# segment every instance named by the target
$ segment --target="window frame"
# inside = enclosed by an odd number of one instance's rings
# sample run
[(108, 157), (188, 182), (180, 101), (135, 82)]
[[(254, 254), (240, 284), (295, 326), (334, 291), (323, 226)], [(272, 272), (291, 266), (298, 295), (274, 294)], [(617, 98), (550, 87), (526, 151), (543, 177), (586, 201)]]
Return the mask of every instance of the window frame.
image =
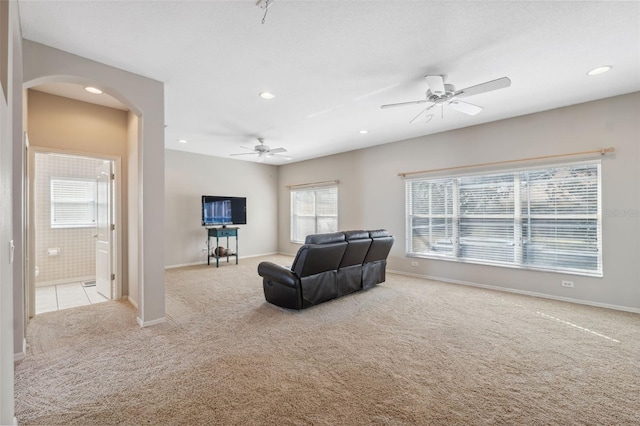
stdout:
[[(318, 226), (319, 220), (323, 218), (335, 218), (335, 227), (336, 228), (325, 232), (336, 232), (339, 228), (339, 212), (338, 205), (339, 201), (337, 185), (329, 185), (325, 186), (321, 186), (300, 188), (292, 188), (290, 191), (290, 242), (296, 244), (303, 244), (307, 235), (319, 233)], [(318, 206), (316, 202), (317, 193), (321, 191), (326, 191), (331, 190), (335, 191), (335, 215), (325, 214), (318, 214)], [(295, 199), (297, 193), (313, 193), (314, 199), (313, 213), (311, 214), (302, 215), (296, 212), (296, 203)], [(314, 231), (303, 235), (298, 235), (298, 227), (296, 218), (303, 217), (314, 218)]]
[[(413, 177), (405, 179), (405, 202), (406, 256), (512, 268), (599, 277), (603, 277), (602, 206), (602, 169), (601, 160), (544, 164), (520, 168), (485, 170), (473, 173)], [(511, 212), (496, 216), (503, 216), (501, 225), (513, 223), (513, 235), (511, 241), (506, 237), (510, 232), (493, 232), (499, 237), (496, 244), (511, 245), (513, 261), (478, 259), (464, 255), (461, 226), (475, 216), (459, 212), (462, 208), (459, 189), (460, 181), (466, 178), (494, 177), (513, 174), (513, 184), (510, 188), (513, 196), (513, 208)], [(556, 171), (564, 168), (573, 171), (592, 168), (595, 174), (582, 184), (580, 195), (586, 194), (590, 201), (589, 206), (596, 211), (586, 213), (581, 211), (585, 204), (576, 205), (571, 212), (542, 215), (534, 213), (527, 201), (531, 201), (529, 194), (522, 194), (522, 188), (528, 187), (519, 181), (526, 173)], [(562, 223), (568, 223), (569, 232), (573, 232), (569, 243), (576, 247), (578, 243), (588, 248), (572, 251), (570, 246), (567, 252), (569, 261), (558, 260), (554, 263), (551, 253), (556, 253), (551, 249), (537, 252), (546, 264), (540, 264), (540, 259), (532, 259), (533, 242), (526, 239), (525, 230), (539, 217), (553, 222), (550, 226), (558, 235), (562, 229)], [(449, 185), (453, 189), (450, 202), (452, 211), (434, 215), (432, 203), (441, 200), (433, 200), (432, 189), (428, 187), (429, 195), (419, 200), (414, 199), (413, 185), (420, 182), (426, 187), (418, 190), (427, 191), (426, 185)], [(433, 220), (448, 222), (450, 227), (445, 229), (447, 238), (441, 238), (441, 246), (435, 244)], [(417, 204), (421, 200), (428, 200), (421, 205), (427, 206), (428, 214), (415, 213)], [(425, 229), (423, 242), (414, 231), (421, 228)], [(481, 221), (490, 222), (487, 216), (478, 215)], [(565, 181), (554, 177), (548, 184)], [(479, 241), (480, 245), (490, 245), (491, 241)], [(561, 254), (553, 254), (558, 258), (562, 257), (561, 249), (555, 249)], [(487, 249), (480, 254), (491, 253), (491, 249)], [(562, 240), (556, 236), (552, 243)], [(420, 220), (426, 224), (418, 227)], [(591, 259), (588, 263), (582, 258)]]

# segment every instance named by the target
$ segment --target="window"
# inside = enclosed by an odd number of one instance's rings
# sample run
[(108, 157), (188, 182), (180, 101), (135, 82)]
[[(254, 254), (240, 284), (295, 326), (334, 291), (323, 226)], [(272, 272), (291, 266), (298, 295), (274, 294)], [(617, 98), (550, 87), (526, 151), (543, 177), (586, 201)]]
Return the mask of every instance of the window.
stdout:
[(62, 178), (52, 178), (50, 182), (51, 184), (51, 228), (89, 227), (96, 226), (96, 193), (97, 189), (95, 180)]
[(602, 276), (601, 206), (600, 161), (488, 174), (454, 176), (441, 178), (419, 178), (406, 181), (407, 232), (407, 249), (408, 255), (535, 269), (557, 271), (587, 275)]
[(291, 190), (291, 242), (303, 243), (307, 235), (318, 233), (336, 232), (338, 229), (337, 186), (296, 190)]

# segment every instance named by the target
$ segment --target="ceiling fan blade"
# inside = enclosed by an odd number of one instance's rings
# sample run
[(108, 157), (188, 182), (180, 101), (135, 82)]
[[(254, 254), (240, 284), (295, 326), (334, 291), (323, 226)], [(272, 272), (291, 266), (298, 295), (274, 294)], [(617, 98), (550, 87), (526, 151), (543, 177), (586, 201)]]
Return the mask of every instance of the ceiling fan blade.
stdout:
[[(412, 123), (418, 119), (421, 115), (429, 110), (435, 106), (436, 105), (435, 103), (428, 106), (424, 109), (409, 122), (410, 123)], [(426, 121), (430, 121), (430, 119)]]
[(409, 105), (426, 103), (428, 101), (425, 99), (423, 100), (410, 101), (406, 102), (382, 105), (380, 108), (383, 109), (394, 107), (397, 107)]
[(252, 155), (257, 154), (256, 152), (252, 152), (250, 153), (234, 153), (229, 155), (231, 156), (235, 156), (248, 155)]
[(456, 100), (452, 100), (449, 104), (451, 108), (458, 111), (472, 116), (476, 115), (481, 112), (485, 108), (472, 104)]
[(268, 158), (274, 157), (278, 157), (282, 158), (286, 160), (292, 160), (292, 158), (291, 157), (279, 154), (274, 154), (272, 150), (271, 152), (267, 152), (259, 154), (258, 162), (263, 162)]
[(287, 151), (285, 148), (281, 148), (281, 147), (279, 148), (272, 149), (268, 152), (270, 152), (270, 154), (275, 154), (284, 152), (288, 152)]
[(456, 97), (465, 97), (500, 89), (510, 87), (512, 81), (507, 77), (504, 77), (497, 79), (459, 90), (455, 94)]
[[(428, 114), (426, 115), (425, 115), (423, 120), (419, 120), (419, 123), (422, 124), (426, 124), (430, 122), (433, 119), (434, 115), (432, 114)], [(417, 121), (412, 121), (415, 122)], [(416, 118), (418, 118), (417, 116)]]
[(439, 75), (433, 76), (424, 76), (430, 89), (432, 94), (440, 96), (446, 94), (443, 77)]

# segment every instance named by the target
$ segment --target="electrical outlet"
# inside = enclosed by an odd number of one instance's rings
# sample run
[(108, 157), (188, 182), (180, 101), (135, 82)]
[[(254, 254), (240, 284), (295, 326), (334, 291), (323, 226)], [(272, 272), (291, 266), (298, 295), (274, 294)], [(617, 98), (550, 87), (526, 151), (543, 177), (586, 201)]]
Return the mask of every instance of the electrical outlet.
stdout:
[(564, 281), (564, 279), (561, 283), (562, 286), (565, 287), (573, 288), (574, 287), (574, 283), (571, 281)]
[(420, 264), (416, 261), (412, 261), (411, 264), (412, 267), (418, 267), (419, 265)]

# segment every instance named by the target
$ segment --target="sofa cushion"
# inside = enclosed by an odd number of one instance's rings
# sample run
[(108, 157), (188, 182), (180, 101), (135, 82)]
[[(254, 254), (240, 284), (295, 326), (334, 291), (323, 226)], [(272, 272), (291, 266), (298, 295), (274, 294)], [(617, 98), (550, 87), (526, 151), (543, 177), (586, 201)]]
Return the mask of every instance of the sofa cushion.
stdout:
[(340, 268), (361, 264), (362, 264), (368, 251), (372, 241), (369, 237), (369, 232), (365, 231), (345, 231), (345, 237), (347, 241), (347, 248), (340, 264)]
[(364, 263), (380, 260), (386, 259), (389, 253), (394, 242), (394, 237), (389, 235), (387, 231), (383, 230), (376, 231), (370, 231), (370, 235), (372, 236), (372, 242), (368, 252), (364, 260)]
[(388, 237), (389, 235), (388, 231), (384, 229), (380, 229), (378, 230), (373, 230), (369, 231), (369, 235), (371, 238)]
[(347, 241), (325, 244), (305, 244), (300, 248), (291, 270), (300, 278), (307, 276), (312, 275), (331, 270), (337, 270), (339, 266), (347, 245)]
[(355, 230), (353, 231), (346, 231), (344, 232), (345, 238), (347, 241), (352, 240), (365, 239), (370, 238), (370, 234), (369, 231), (359, 230)]
[(305, 244), (324, 244), (340, 242), (345, 241), (345, 234), (342, 232), (336, 232), (334, 233), (318, 234), (314, 234), (308, 235), (305, 239)]
[(368, 252), (363, 263), (363, 288), (366, 289), (374, 285), (385, 281), (385, 275), (387, 259), (394, 242), (394, 237), (389, 235), (386, 230), (369, 231), (372, 238), (372, 242)]

